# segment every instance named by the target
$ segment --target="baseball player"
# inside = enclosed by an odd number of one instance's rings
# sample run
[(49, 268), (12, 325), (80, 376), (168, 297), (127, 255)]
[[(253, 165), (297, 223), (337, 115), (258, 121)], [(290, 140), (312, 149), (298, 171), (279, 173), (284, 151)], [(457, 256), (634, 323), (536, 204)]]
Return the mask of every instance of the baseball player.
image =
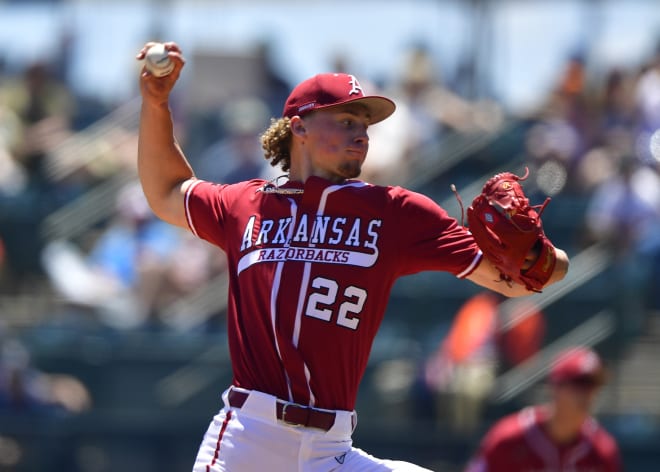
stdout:
[[(171, 224), (185, 228), (226, 252), (229, 273), (228, 334), (234, 381), (222, 395), (224, 405), (212, 421), (202, 441), (193, 470), (198, 472), (221, 471), (409, 471), (425, 469), (403, 462), (377, 459), (352, 446), (351, 436), (357, 421), (355, 406), (358, 386), (366, 367), (370, 349), (384, 313), (392, 285), (398, 277), (424, 270), (445, 271), (513, 297), (531, 292), (519, 283), (502, 283), (499, 270), (484, 257), (470, 234), (428, 197), (397, 187), (378, 187), (356, 179), (369, 149), (368, 127), (389, 117), (396, 107), (388, 98), (366, 94), (358, 80), (349, 74), (318, 74), (295, 87), (285, 102), (282, 117), (274, 119), (261, 138), (266, 157), (289, 176), (272, 182), (256, 179), (228, 185), (197, 180), (173, 134), (168, 98), (185, 62), (177, 44), (166, 43), (170, 58), (176, 64), (171, 74), (158, 78), (144, 69), (140, 77), (142, 100), (137, 165), (144, 192), (155, 214)], [(562, 279), (569, 263), (566, 254), (557, 248), (557, 260), (546, 283)], [(141, 60), (149, 47), (149, 42), (136, 56)]]
[(477, 455), (468, 466), (465, 472), (535, 472), (542, 471), (565, 472), (620, 472), (622, 468), (618, 447), (614, 439), (589, 414), (598, 390), (604, 382), (604, 371), (600, 358), (593, 350), (581, 347), (567, 350), (559, 356), (550, 372), (551, 400), (548, 405), (529, 407), (502, 419), (493, 426), (483, 440)]

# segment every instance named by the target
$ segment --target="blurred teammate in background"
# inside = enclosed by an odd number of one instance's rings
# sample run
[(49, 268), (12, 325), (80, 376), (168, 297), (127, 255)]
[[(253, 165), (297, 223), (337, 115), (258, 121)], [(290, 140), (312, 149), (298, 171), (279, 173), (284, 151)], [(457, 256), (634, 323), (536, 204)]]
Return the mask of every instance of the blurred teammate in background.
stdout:
[(465, 472), (534, 472), (538, 471), (605, 472), (621, 472), (622, 464), (618, 447), (612, 436), (596, 422), (590, 413), (598, 392), (605, 380), (605, 372), (600, 358), (593, 350), (581, 347), (567, 350), (560, 354), (552, 367), (549, 378), (551, 397), (547, 405), (528, 407), (497, 422), (486, 435), (475, 458), (469, 464)]

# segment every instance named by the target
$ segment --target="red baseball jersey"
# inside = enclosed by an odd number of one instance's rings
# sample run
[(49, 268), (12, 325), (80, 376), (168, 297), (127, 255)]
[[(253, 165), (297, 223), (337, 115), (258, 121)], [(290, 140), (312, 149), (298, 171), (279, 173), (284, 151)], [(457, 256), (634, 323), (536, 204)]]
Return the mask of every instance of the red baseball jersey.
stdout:
[(530, 407), (504, 418), (494, 425), (483, 440), (478, 454), (467, 467), (466, 472), (621, 472), (622, 466), (618, 446), (609, 433), (605, 430), (592, 418), (585, 421), (578, 437), (574, 442), (564, 445), (555, 444), (545, 432), (542, 426), (548, 416), (542, 407)]
[(197, 180), (188, 190), (185, 201), (188, 224), (194, 234), (224, 249), (228, 260), (229, 279), (228, 320), (229, 346), (235, 385), (268, 393), (290, 401), (321, 408), (350, 410), (354, 408), (359, 383), (366, 367), (372, 343), (385, 311), (392, 286), (397, 277), (425, 270), (442, 270), (463, 278), (472, 272), (481, 259), (481, 253), (470, 234), (428, 197), (397, 187), (381, 187), (354, 180), (340, 185), (313, 176), (304, 183), (290, 182), (271, 192), (274, 187), (261, 179), (226, 186)]

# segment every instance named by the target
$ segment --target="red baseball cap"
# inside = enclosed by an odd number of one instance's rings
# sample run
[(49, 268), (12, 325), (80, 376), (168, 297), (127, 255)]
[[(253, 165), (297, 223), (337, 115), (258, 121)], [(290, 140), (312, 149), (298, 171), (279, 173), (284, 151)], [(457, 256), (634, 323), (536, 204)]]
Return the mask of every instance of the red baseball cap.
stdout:
[(314, 76), (298, 84), (291, 92), (284, 105), (283, 117), (301, 116), (312, 111), (353, 102), (359, 102), (366, 106), (371, 116), (370, 120), (371, 124), (379, 122), (390, 116), (395, 110), (395, 105), (393, 101), (385, 97), (374, 95), (365, 95), (362, 87), (355, 76), (343, 73), (322, 73)]
[(581, 383), (588, 384), (595, 386), (603, 384), (605, 380), (605, 371), (600, 358), (596, 352), (586, 347), (575, 347), (561, 353), (556, 359), (551, 369), (549, 379), (552, 384), (573, 383)]

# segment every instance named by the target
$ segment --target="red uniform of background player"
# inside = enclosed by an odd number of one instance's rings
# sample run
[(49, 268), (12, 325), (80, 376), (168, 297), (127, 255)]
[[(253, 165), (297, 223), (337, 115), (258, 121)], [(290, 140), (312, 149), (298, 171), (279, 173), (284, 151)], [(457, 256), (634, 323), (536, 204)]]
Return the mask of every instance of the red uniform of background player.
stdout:
[(486, 435), (476, 456), (467, 467), (466, 472), (618, 472), (623, 469), (617, 443), (590, 415), (590, 410), (596, 394), (604, 379), (603, 367), (597, 354), (590, 349), (576, 348), (563, 352), (551, 370), (550, 379), (552, 399), (548, 405), (528, 407), (497, 422)]
[[(388, 470), (422, 470), (413, 464), (377, 459), (352, 446), (351, 436), (356, 420), (354, 409), (358, 386), (366, 366), (371, 346), (385, 310), (390, 290), (397, 277), (425, 270), (444, 270), (510, 296), (527, 295), (526, 287), (499, 283), (499, 271), (483, 257), (470, 234), (427, 197), (398, 187), (379, 187), (357, 180), (368, 149), (367, 126), (387, 118), (396, 107), (388, 98), (365, 95), (356, 77), (345, 74), (321, 74), (298, 85), (286, 101), (282, 118), (274, 121), (261, 139), (267, 157), (289, 174), (287, 183), (252, 180), (227, 186), (197, 180), (174, 137), (168, 99), (184, 62), (176, 44), (166, 44), (176, 68), (169, 76), (157, 78), (144, 71), (140, 81), (143, 100), (137, 165), (144, 192), (155, 213), (164, 220), (187, 229), (227, 252), (230, 285), (227, 312), (230, 350), (234, 380), (223, 396), (224, 406), (209, 427), (194, 465), (194, 471), (263, 471)], [(568, 258), (561, 250), (551, 283), (561, 279), (567, 270)], [(148, 44), (137, 56), (144, 57)]]

